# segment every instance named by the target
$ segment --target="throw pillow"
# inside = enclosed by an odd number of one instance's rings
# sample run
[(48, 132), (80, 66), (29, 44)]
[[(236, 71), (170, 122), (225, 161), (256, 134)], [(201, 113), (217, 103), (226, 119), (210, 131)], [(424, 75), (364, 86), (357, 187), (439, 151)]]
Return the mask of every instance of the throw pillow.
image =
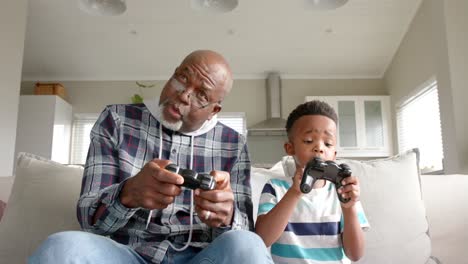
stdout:
[(251, 169), (251, 186), (252, 192), (253, 214), (253, 219), (255, 223), (258, 211), (258, 206), (261, 193), (263, 189), (264, 185), (269, 179), (277, 177), (284, 177), (283, 167), (282, 167), (281, 160), (269, 169), (264, 168), (260, 168), (252, 166)]
[(66, 230), (79, 230), (79, 225), (76, 216), (76, 203), (79, 195), (83, 171), (82, 167), (67, 166), (30, 154), (22, 153), (18, 155), (16, 174), (7, 208), (0, 226), (0, 259), (5, 263), (26, 263), (27, 259), (32, 253), (47, 236), (53, 233)]
[(371, 226), (370, 230), (366, 233), (366, 247), (365, 256), (357, 263), (425, 263), (429, 260), (431, 253), (431, 246), (424, 203), (422, 199), (419, 169), (419, 151), (414, 149), (390, 158), (366, 161), (349, 160), (345, 159), (338, 160), (338, 163), (345, 163), (350, 166), (353, 174), (359, 177), (361, 192), (361, 201)]

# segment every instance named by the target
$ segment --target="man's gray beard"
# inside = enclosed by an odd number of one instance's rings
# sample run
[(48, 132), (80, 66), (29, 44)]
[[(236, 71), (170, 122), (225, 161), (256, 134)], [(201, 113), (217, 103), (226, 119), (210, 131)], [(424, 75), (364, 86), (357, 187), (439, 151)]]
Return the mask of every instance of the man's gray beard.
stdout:
[(166, 104), (165, 103), (158, 105), (159, 109), (159, 110), (157, 114), (159, 116), (155, 117), (161, 122), (163, 126), (171, 130), (175, 131), (179, 131), (181, 128), (183, 124), (183, 121), (181, 120), (174, 122), (172, 122), (172, 123), (166, 120), (165, 119), (163, 115), (163, 111)]

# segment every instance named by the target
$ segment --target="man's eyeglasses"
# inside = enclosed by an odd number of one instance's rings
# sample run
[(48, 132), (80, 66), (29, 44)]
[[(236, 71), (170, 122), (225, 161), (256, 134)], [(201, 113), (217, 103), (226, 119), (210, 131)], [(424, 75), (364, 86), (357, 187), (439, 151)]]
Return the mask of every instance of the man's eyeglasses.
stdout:
[(196, 91), (195, 89), (189, 90), (187, 90), (187, 87), (180, 81), (175, 77), (173, 76), (171, 79), (171, 86), (174, 88), (178, 95), (180, 95), (184, 93), (187, 93), (187, 97), (189, 98), (191, 106), (197, 109), (202, 109), (207, 107), (212, 104), (216, 103), (220, 103), (218, 102), (209, 102), (207, 94), (203, 91)]

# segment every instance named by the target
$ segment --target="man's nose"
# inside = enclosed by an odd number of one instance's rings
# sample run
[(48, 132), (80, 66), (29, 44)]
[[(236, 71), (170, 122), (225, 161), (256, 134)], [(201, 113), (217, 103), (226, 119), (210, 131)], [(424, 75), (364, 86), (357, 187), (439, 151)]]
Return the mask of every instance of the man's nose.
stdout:
[(187, 87), (186, 87), (180, 92), (179, 93), (179, 97), (183, 102), (188, 103), (190, 102), (190, 99), (192, 95), (193, 89), (191, 89)]

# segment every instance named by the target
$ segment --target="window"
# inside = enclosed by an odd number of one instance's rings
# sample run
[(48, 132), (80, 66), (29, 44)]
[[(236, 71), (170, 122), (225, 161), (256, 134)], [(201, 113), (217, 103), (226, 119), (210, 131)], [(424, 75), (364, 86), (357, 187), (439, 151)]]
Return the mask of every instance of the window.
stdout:
[(75, 114), (72, 131), (71, 160), (70, 164), (85, 164), (86, 159), (88, 150), (90, 143), (90, 133), (92, 128), (94, 124), (98, 118), (98, 114)]
[[(94, 124), (98, 118), (98, 114), (76, 114), (73, 124), (72, 136), (71, 159), (71, 164), (83, 164), (85, 163), (88, 150), (90, 142), (90, 133), (92, 128)], [(246, 124), (245, 113), (239, 112), (234, 112), (230, 113), (229, 112), (225, 113), (218, 113), (218, 121), (219, 121), (232, 128), (241, 134), (246, 135)]]
[(398, 139), (399, 151), (402, 152), (409, 149), (415, 148), (419, 148), (420, 152), (420, 166), (422, 173), (426, 173), (430, 172), (443, 170), (443, 149), (441, 131), (441, 126), (439, 108), (438, 93), (436, 81), (430, 81), (428, 85), (424, 85), (422, 89), (413, 96), (409, 97), (397, 106), (397, 119)]
[[(68, 138), (69, 139), (70, 132), (70, 128), (69, 124), (68, 126), (61, 124), (54, 124), (53, 131), (52, 147), (51, 160), (64, 164), (68, 164), (69, 162), (69, 143), (67, 139)], [(68, 127), (68, 132), (67, 130)]]
[(218, 121), (232, 128), (239, 133), (245, 136), (247, 135), (246, 122), (245, 113), (241, 112), (225, 112), (227, 113), (220, 112), (218, 115)]

